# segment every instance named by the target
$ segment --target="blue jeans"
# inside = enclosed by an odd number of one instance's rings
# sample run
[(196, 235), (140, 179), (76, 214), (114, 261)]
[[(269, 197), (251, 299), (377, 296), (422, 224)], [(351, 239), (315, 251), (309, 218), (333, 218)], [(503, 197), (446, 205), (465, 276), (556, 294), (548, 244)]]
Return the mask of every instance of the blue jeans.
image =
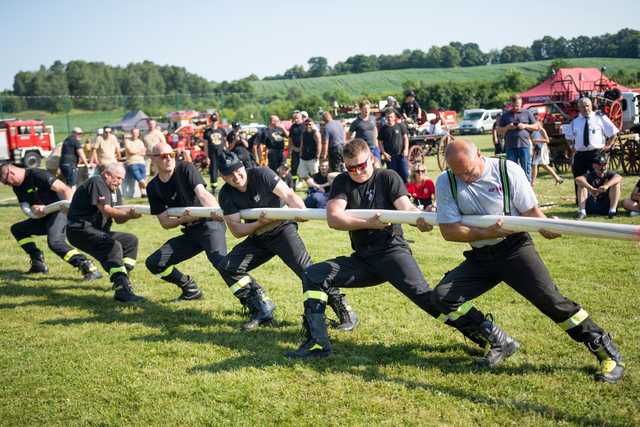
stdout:
[(518, 148), (506, 148), (506, 158), (520, 165), (524, 171), (529, 181), (531, 182), (532, 159), (531, 156), (530, 147), (522, 147)]
[(70, 187), (76, 186), (77, 179), (78, 169), (76, 165), (68, 164), (59, 164), (59, 168), (64, 179), (66, 184)]
[(306, 207), (309, 208), (322, 208), (320, 209), (326, 208), (329, 196), (327, 192), (323, 193), (318, 191), (311, 191), (308, 195), (304, 201)]
[(400, 154), (391, 156), (391, 160), (387, 163), (387, 167), (397, 172), (400, 176), (406, 185), (408, 181), (409, 172), (409, 168), (408, 159)]

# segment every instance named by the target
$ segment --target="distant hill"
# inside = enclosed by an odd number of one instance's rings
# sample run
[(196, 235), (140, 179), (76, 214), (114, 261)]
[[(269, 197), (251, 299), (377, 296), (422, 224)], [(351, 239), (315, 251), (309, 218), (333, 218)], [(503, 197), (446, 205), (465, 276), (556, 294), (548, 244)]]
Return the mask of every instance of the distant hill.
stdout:
[[(491, 81), (500, 77), (508, 70), (512, 68), (520, 70), (525, 76), (537, 79), (546, 74), (552, 60), (490, 65), (471, 67), (393, 70), (379, 71), (365, 73), (289, 80), (279, 80), (255, 81), (251, 82), (255, 89), (258, 96), (279, 93), (287, 93), (288, 89), (292, 87), (300, 88), (305, 95), (316, 95), (321, 96), (324, 92), (342, 88), (352, 95), (367, 93), (397, 92), (402, 89), (402, 83), (408, 80), (423, 81), (427, 83), (478, 81)], [(622, 69), (628, 72), (640, 72), (640, 59), (616, 58), (576, 58), (566, 60), (571, 66), (580, 67), (596, 67), (607, 66), (606, 74), (610, 75)]]

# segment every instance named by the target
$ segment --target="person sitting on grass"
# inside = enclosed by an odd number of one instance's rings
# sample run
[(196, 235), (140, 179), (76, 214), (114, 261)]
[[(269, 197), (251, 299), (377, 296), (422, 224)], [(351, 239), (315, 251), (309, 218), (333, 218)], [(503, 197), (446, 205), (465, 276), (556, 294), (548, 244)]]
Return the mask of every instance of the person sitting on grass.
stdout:
[(623, 207), (630, 212), (630, 216), (634, 217), (636, 216), (640, 216), (640, 180), (639, 180), (633, 190), (629, 198), (623, 200)]
[(412, 200), (420, 209), (431, 212), (435, 212), (435, 204), (433, 201), (435, 194), (435, 187), (434, 183), (427, 175), (426, 165), (417, 162), (413, 169), (410, 177), (410, 181), (407, 185), (407, 190), (410, 195)]
[(293, 178), (290, 172), (290, 168), (287, 164), (283, 163), (277, 169), (278, 176), (286, 183), (288, 187), (295, 190), (293, 179)]
[(608, 215), (609, 218), (613, 218), (616, 214), (617, 206), (620, 198), (622, 177), (613, 171), (607, 171), (608, 158), (602, 154), (596, 158), (592, 165), (593, 170), (575, 179), (578, 189), (578, 200), (579, 210), (576, 215), (576, 219), (580, 220), (584, 219), (587, 215)]
[(304, 201), (306, 208), (319, 208), (324, 209), (327, 205), (331, 184), (337, 173), (329, 173), (330, 168), (329, 159), (324, 159), (320, 161), (319, 172), (307, 178), (306, 181), (308, 187), (307, 196)]

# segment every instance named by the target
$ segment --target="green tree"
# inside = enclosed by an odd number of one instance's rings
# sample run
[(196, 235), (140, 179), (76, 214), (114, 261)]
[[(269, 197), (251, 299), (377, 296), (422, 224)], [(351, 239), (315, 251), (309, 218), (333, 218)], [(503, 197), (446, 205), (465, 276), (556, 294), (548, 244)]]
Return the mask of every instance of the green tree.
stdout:
[(441, 48), (442, 56), (441, 66), (445, 68), (449, 68), (458, 67), (461, 62), (461, 55), (459, 51), (455, 48), (450, 46), (445, 46)]
[(307, 75), (310, 77), (320, 77), (328, 74), (330, 70), (328, 64), (327, 58), (320, 56), (315, 57), (311, 57), (308, 61), (309, 69)]

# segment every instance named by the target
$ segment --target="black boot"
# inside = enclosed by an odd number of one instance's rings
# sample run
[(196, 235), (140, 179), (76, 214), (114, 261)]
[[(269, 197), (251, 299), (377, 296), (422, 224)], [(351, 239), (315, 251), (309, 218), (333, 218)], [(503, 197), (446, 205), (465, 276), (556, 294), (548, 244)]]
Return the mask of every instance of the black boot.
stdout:
[(39, 253), (31, 256), (31, 266), (27, 273), (30, 274), (36, 274), (40, 273), (45, 274), (49, 272), (48, 267), (44, 260), (44, 257), (42, 253)]
[(123, 274), (115, 278), (114, 279), (113, 288), (115, 291), (114, 295), (114, 299), (121, 302), (139, 302), (144, 300), (144, 298), (136, 295), (133, 291), (131, 284), (128, 277)]
[(190, 276), (186, 276), (186, 281), (184, 284), (178, 285), (183, 293), (179, 296), (177, 300), (182, 301), (186, 301), (200, 299), (203, 297), (203, 293), (198, 287), (195, 281)]
[(78, 268), (83, 276), (83, 279), (87, 281), (96, 280), (102, 278), (102, 275), (94, 264), (90, 260), (86, 259), (78, 264)]
[(356, 313), (348, 303), (344, 294), (337, 294), (336, 296), (332, 295), (329, 295), (327, 303), (333, 310), (338, 318), (338, 321), (334, 323), (333, 327), (340, 331), (352, 331), (358, 323), (358, 318)]
[(253, 330), (262, 325), (270, 323), (273, 319), (273, 311), (275, 310), (276, 306), (266, 294), (262, 288), (252, 288), (243, 303), (248, 308), (249, 312), (250, 320), (241, 326), (245, 330)]
[(303, 317), (304, 336), (305, 340), (297, 350), (285, 353), (288, 358), (300, 359), (317, 358), (321, 358), (328, 357), (331, 353), (331, 346), (329, 341), (324, 313), (306, 313)]
[(493, 320), (487, 319), (480, 324), (474, 332), (464, 334), (469, 338), (480, 345), (484, 342), (485, 354), (477, 363), (481, 366), (494, 367), (515, 353), (521, 345), (500, 328), (491, 321)]
[(597, 358), (600, 363), (600, 369), (594, 378), (599, 381), (610, 383), (615, 383), (622, 379), (624, 372), (624, 366), (623, 359), (618, 349), (612, 340), (611, 335), (607, 333), (599, 336), (591, 341), (584, 343), (587, 347)]

